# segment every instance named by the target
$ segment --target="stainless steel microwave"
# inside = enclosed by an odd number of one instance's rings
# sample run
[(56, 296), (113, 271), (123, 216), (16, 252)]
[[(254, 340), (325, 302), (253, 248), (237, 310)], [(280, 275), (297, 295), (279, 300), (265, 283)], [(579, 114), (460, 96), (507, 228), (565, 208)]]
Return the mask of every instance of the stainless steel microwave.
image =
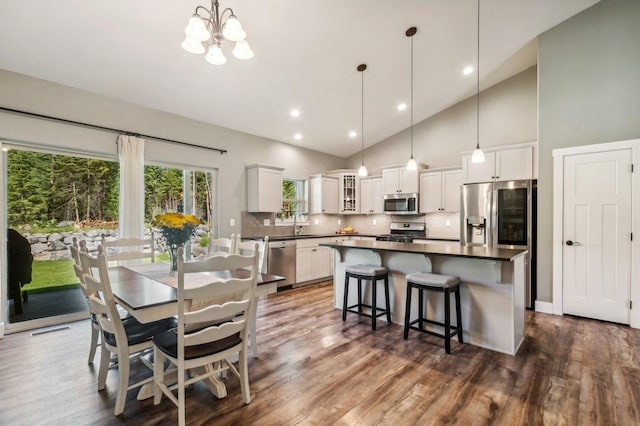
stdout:
[(418, 214), (418, 193), (395, 193), (393, 194), (388, 194), (384, 195), (384, 213), (392, 215), (414, 215)]

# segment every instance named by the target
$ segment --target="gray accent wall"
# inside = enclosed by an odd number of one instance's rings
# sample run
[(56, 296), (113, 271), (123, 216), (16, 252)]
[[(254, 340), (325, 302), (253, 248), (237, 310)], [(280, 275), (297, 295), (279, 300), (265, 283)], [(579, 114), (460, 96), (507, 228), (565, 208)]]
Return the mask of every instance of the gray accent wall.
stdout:
[(553, 167), (552, 153), (553, 149), (640, 138), (640, 0), (603, 0), (590, 8), (541, 35), (539, 39), (539, 155), (538, 216), (538, 300), (552, 302), (552, 249), (558, 249), (563, 242), (552, 240), (552, 221)]

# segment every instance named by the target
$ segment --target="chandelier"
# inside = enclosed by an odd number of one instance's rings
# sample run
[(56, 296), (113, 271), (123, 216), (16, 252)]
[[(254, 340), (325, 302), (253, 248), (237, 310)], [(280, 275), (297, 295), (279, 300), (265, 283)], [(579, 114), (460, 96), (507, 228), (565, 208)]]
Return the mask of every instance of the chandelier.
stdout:
[(195, 54), (202, 54), (208, 49), (205, 60), (214, 65), (224, 65), (227, 60), (221, 48), (222, 42), (226, 39), (237, 43), (232, 52), (236, 58), (245, 60), (253, 58), (254, 54), (246, 40), (246, 34), (231, 8), (227, 8), (220, 12), (218, 0), (211, 0), (211, 10), (201, 6), (197, 6), (185, 29), (186, 38), (181, 45), (187, 52)]

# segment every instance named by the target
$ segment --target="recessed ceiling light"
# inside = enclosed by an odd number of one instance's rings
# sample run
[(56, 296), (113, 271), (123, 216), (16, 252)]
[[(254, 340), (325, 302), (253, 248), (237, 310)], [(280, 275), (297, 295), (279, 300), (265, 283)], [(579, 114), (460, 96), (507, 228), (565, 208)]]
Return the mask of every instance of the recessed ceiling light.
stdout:
[(291, 116), (294, 117), (299, 117), (300, 115), (300, 110), (296, 109), (292, 109), (290, 113)]
[(294, 139), (297, 140), (301, 140), (302, 138), (302, 134), (298, 133), (297, 132), (294, 136)]
[(397, 106), (398, 111), (403, 111), (407, 109), (407, 104), (405, 103), (399, 103)]
[(463, 75), (469, 75), (473, 73), (474, 71), (474, 67), (472, 66), (468, 66), (463, 69)]
[(352, 131), (349, 132), (349, 137), (351, 138), (355, 138), (357, 136), (357, 132), (352, 130)]

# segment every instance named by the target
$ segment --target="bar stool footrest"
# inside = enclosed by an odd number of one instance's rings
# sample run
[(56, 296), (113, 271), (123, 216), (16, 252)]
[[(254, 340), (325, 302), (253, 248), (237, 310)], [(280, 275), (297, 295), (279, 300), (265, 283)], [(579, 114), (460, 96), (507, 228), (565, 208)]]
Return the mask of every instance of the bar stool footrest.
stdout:
[[(371, 305), (365, 304), (356, 304), (347, 307), (346, 311), (352, 313), (353, 313), (371, 318), (373, 313), (373, 309)], [(382, 308), (376, 307), (376, 311), (375, 318), (385, 315), (387, 312), (387, 310)], [(371, 310), (371, 313), (363, 312), (359, 311), (353, 308), (367, 308)]]
[[(446, 338), (444, 334), (439, 332), (427, 329), (421, 328), (418, 326), (414, 326), (414, 324), (419, 323), (420, 319), (417, 319), (412, 321), (408, 324), (408, 328), (414, 330), (422, 332), (428, 334), (443, 338)], [(423, 318), (421, 322), (437, 325), (445, 328), (445, 324), (441, 322)], [(459, 331), (458, 326), (450, 325), (450, 337), (458, 335)]]

